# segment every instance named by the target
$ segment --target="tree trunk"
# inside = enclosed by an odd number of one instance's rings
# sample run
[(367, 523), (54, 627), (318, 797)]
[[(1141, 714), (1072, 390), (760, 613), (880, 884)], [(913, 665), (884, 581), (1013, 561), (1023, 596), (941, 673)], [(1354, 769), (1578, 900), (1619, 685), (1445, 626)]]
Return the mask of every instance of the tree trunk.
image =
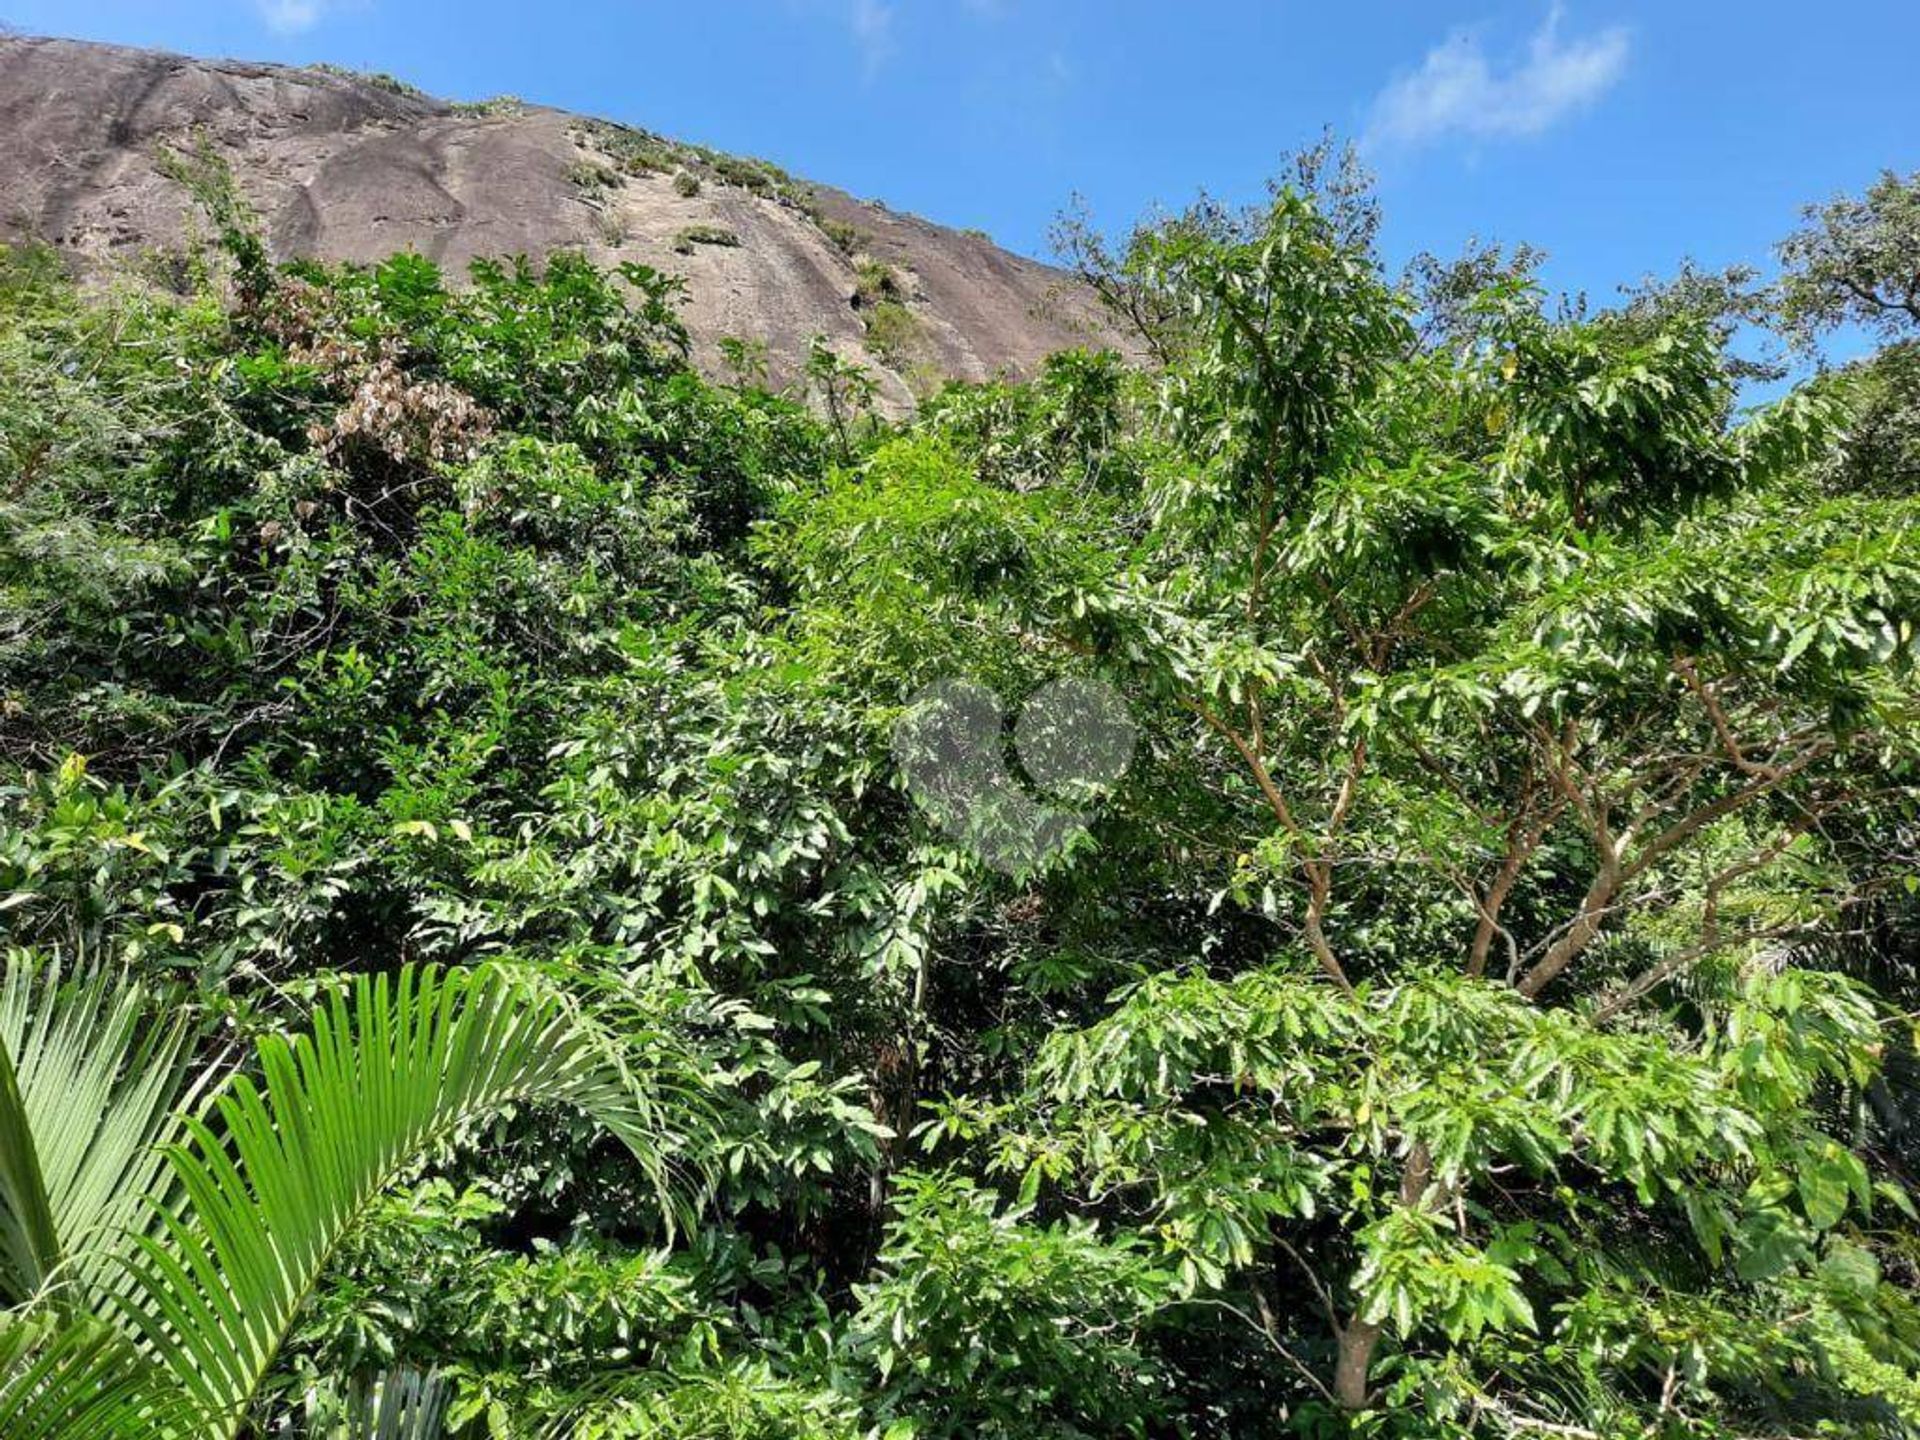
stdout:
[(1369, 1377), (1372, 1358), (1381, 1334), (1381, 1326), (1363, 1321), (1356, 1317), (1340, 1332), (1333, 1388), (1334, 1397), (1343, 1410), (1358, 1411), (1367, 1408), (1369, 1396)]
[[(1349, 1323), (1338, 1332), (1338, 1345), (1333, 1387), (1334, 1398), (1343, 1410), (1358, 1411), (1367, 1408), (1370, 1394), (1369, 1380), (1372, 1360), (1382, 1334), (1382, 1325), (1362, 1319), (1365, 1308), (1365, 1296)], [(1432, 1155), (1425, 1143), (1416, 1143), (1411, 1147), (1401, 1179), (1400, 1202), (1406, 1208), (1420, 1208), (1434, 1189)], [(1440, 1187), (1440, 1202), (1445, 1204), (1445, 1187)]]

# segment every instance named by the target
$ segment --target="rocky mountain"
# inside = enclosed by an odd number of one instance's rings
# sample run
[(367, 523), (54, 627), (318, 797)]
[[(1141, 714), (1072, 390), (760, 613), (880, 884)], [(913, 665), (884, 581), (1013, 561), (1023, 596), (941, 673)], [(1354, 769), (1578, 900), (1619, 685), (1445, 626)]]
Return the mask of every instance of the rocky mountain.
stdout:
[(473, 257), (577, 248), (604, 262), (637, 261), (684, 276), (690, 289), (684, 311), (703, 367), (720, 369), (724, 337), (762, 344), (772, 381), (791, 380), (815, 335), (875, 372), (886, 408), (898, 410), (938, 377), (979, 378), (1030, 371), (1047, 354), (1072, 345), (1110, 343), (1088, 295), (1062, 272), (998, 248), (983, 235), (945, 228), (789, 175), (774, 166), (514, 99), (449, 104), (384, 75), (215, 60), (64, 40), (0, 36), (0, 235), (50, 240), (94, 270), (182, 240), (190, 223), (185, 193), (155, 165), (162, 148), (194, 146), (202, 135), (226, 158), (279, 256), (371, 261), (400, 250), (419, 250), (457, 275)]

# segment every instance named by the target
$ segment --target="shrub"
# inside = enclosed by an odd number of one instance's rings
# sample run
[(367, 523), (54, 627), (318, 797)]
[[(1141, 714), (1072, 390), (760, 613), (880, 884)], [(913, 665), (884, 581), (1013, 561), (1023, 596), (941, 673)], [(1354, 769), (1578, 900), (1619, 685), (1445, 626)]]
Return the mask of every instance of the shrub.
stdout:
[(590, 196), (602, 191), (617, 188), (620, 182), (617, 173), (600, 162), (583, 158), (571, 164), (566, 171), (567, 181), (585, 194)]
[(853, 303), (856, 309), (874, 307), (886, 301), (903, 301), (906, 297), (906, 288), (891, 266), (869, 257), (858, 262), (855, 268), (856, 288)]
[(455, 114), (479, 117), (497, 117), (518, 115), (526, 111), (525, 103), (517, 96), (504, 94), (473, 101), (455, 102), (451, 107)]
[(904, 303), (887, 298), (875, 304), (866, 311), (866, 343), (870, 351), (889, 365), (896, 366), (907, 359), (924, 332), (919, 321)]
[(790, 175), (778, 166), (761, 159), (731, 155), (723, 152), (701, 149), (699, 153), (718, 180), (766, 196), (781, 196), (793, 190), (795, 183)]
[(595, 221), (596, 232), (603, 243), (611, 247), (617, 247), (625, 243), (631, 235), (626, 217), (615, 209), (607, 208), (599, 213)]
[(684, 148), (665, 138), (638, 128), (601, 120), (588, 120), (576, 130), (575, 140), (600, 152), (618, 168), (630, 174), (645, 175), (669, 168), (683, 155)]
[(316, 62), (303, 67), (309, 71), (364, 84), (391, 94), (412, 98), (428, 98), (423, 90), (385, 72), (361, 71), (329, 62)]
[(851, 258), (860, 247), (861, 232), (850, 223), (815, 214), (815, 223), (831, 243), (843, 254)]
[(675, 251), (682, 254), (692, 254), (695, 246), (710, 246), (726, 248), (736, 248), (742, 243), (734, 231), (723, 227), (708, 225), (696, 225), (684, 228), (677, 233), (673, 246)]

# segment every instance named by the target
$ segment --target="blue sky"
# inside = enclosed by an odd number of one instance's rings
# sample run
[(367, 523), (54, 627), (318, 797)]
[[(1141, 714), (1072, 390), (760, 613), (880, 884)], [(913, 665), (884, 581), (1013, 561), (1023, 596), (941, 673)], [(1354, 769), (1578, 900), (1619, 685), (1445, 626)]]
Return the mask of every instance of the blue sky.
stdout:
[(983, 227), (1012, 248), (1044, 254), (1049, 223), (1076, 191), (1103, 225), (1121, 226), (1158, 201), (1176, 205), (1202, 187), (1225, 198), (1254, 198), (1281, 158), (1328, 127), (1364, 142), (1386, 205), (1388, 258), (1457, 250), (1470, 237), (1534, 243), (1550, 253), (1549, 281), (1606, 300), (1621, 282), (1670, 271), (1688, 254), (1708, 265), (1764, 261), (1803, 203), (1866, 184), (1881, 168), (1920, 169), (1920, 7), (1911, 0), (1829, 0), (1816, 8), (1783, 0), (1472, 0), (1448, 4), (1393, 0), (1167, 0), (672, 0), (573, 0), (569, 3), (415, 0), (0, 0), (0, 18), (18, 28), (213, 54), (382, 69), (456, 99), (508, 92), (774, 160), (801, 174), (952, 224)]

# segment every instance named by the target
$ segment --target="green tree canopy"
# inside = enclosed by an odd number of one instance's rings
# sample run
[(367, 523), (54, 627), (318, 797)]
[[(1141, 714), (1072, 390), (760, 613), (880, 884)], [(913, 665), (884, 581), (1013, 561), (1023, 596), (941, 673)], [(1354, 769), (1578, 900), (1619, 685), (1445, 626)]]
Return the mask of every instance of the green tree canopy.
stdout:
[[(173, 166), (209, 204), (227, 248), (81, 292), (43, 251), (9, 250), (0, 271), (0, 1107), (0, 1426), (8, 1436), (909, 1437), (1900, 1437), (1920, 1430), (1920, 1239), (1912, 1216), (1917, 534), (1905, 180), (1814, 214), (1768, 286), (1689, 272), (1598, 310), (1543, 295), (1526, 247), (1385, 272), (1365, 186), (1324, 147), (1245, 213), (1207, 201), (1112, 243), (1069, 225), (1064, 238), (1140, 356), (1062, 354), (1027, 381), (949, 386), (890, 424), (857, 364), (821, 350), (796, 396), (770, 394), (743, 341), (726, 387), (693, 372), (671, 277), (564, 256), (483, 263), (457, 284), (423, 259), (273, 268), (210, 155)], [(1866, 320), (1883, 348), (1751, 407), (1734, 317), (1803, 341)]]

